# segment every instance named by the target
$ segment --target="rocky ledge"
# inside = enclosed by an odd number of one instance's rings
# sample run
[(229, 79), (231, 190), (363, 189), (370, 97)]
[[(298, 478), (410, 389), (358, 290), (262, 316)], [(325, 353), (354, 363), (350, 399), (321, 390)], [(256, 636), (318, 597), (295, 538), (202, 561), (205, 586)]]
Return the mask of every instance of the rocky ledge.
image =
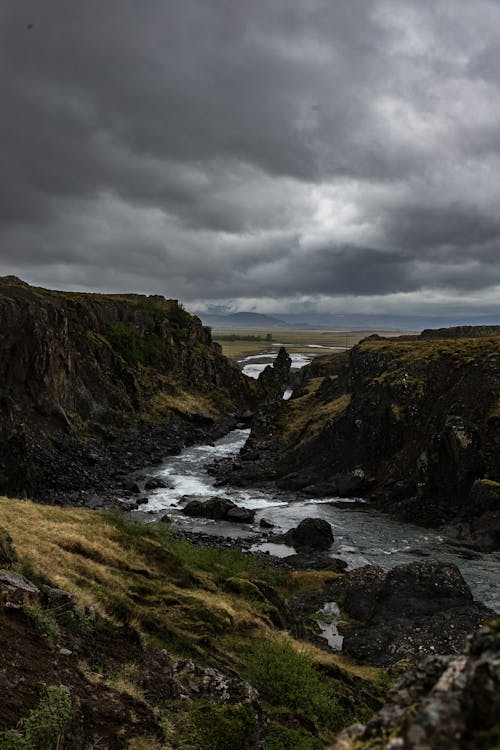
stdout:
[(355, 725), (343, 733), (331, 750), (493, 750), (498, 747), (500, 736), (500, 632), (496, 626), (482, 630), (470, 639), (465, 651), (455, 656), (428, 656), (411, 669), (389, 692), (387, 703), (366, 725)]

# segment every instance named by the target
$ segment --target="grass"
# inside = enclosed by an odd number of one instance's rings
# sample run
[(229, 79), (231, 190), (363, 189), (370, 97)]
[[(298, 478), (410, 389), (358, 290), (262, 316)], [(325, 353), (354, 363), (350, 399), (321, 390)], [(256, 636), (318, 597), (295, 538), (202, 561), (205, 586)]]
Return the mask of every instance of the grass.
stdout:
[(489, 336), (491, 337), (444, 339), (423, 339), (417, 338), (405, 341), (367, 341), (361, 344), (361, 351), (388, 355), (402, 366), (417, 360), (430, 361), (445, 356), (468, 363), (478, 358), (499, 356), (500, 352), (500, 336)]
[(259, 690), (263, 699), (276, 709), (285, 707), (305, 716), (313, 722), (336, 732), (351, 723), (355, 717), (341, 704), (322, 676), (310, 652), (305, 649), (299, 649), (286, 637), (276, 635), (256, 643), (245, 659), (247, 679)]
[(45, 687), (37, 707), (31, 710), (27, 716), (20, 721), (19, 728), (0, 733), (0, 747), (4, 750), (58, 750), (62, 745), (62, 738), (65, 727), (71, 717), (71, 699), (67, 690), (61, 687)]
[(328, 421), (342, 413), (349, 405), (351, 398), (349, 394), (344, 394), (330, 402), (322, 403), (316, 395), (316, 391), (324, 378), (315, 378), (308, 382), (308, 392), (303, 396), (286, 402), (282, 408), (282, 412), (277, 424), (278, 429), (277, 438), (289, 444), (310, 439), (323, 430)]
[[(167, 649), (173, 658), (195, 657), (198, 662), (229, 670), (255, 683), (276, 724), (270, 733), (270, 747), (279, 750), (293, 747), (310, 750), (320, 747), (308, 731), (293, 732), (280, 721), (279, 710), (303, 715), (315, 723), (327, 743), (339, 728), (352, 720), (359, 710), (366, 713), (367, 696), (380, 695), (380, 670), (355, 666), (339, 655), (327, 654), (280, 631), (288, 597), (298, 593), (320, 589), (337, 574), (326, 571), (285, 573), (262, 567), (257, 560), (234, 549), (216, 551), (174, 539), (168, 529), (131, 524), (117, 516), (86, 510), (44, 506), (0, 497), (0, 521), (11, 536), (19, 559), (13, 566), (39, 583), (46, 582), (73, 593), (78, 606), (92, 605), (100, 617), (136, 630), (149, 645)], [(221, 750), (246, 746), (240, 742), (251, 732), (249, 713), (244, 705), (216, 706), (198, 700), (188, 706), (182, 703), (168, 710), (165, 719), (170, 750)], [(142, 701), (135, 664), (129, 664), (112, 673), (90, 671), (81, 665), (88, 678)], [(45, 630), (47, 613), (28, 613)], [(21, 728), (12, 741), (23, 742), (25, 730)], [(150, 739), (144, 736), (142, 743), (147, 750)], [(17, 750), (12, 743), (7, 750)]]
[[(327, 353), (324, 347), (351, 347), (375, 331), (333, 331), (289, 329), (278, 330), (272, 329), (272, 343), (266, 338), (269, 332), (262, 329), (246, 329), (216, 328), (212, 330), (213, 339), (222, 345), (223, 354), (230, 358), (235, 359), (250, 355), (264, 354), (272, 352), (276, 353), (278, 345), (283, 344), (289, 353), (300, 353), (318, 356)], [(397, 332), (377, 332), (388, 337), (400, 334)], [(249, 337), (253, 337), (259, 340), (253, 340)]]

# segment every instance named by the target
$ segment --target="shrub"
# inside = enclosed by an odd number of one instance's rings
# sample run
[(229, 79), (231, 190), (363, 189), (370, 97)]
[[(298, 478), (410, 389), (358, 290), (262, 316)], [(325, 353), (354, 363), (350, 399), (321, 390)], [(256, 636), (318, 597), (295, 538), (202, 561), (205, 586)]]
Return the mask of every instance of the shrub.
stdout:
[(290, 729), (276, 722), (272, 722), (267, 733), (266, 740), (266, 750), (321, 750), (324, 746), (320, 740), (308, 734), (305, 734), (296, 730)]
[(278, 636), (273, 636), (256, 644), (246, 659), (246, 677), (260, 692), (263, 698), (273, 706), (284, 707), (290, 710), (300, 712), (312, 720), (334, 730), (339, 729), (348, 724), (351, 718), (339, 703), (333, 692), (333, 686), (323, 679), (315, 665), (312, 656), (304, 650), (297, 650), (289, 640)]
[(45, 687), (38, 706), (30, 711), (28, 715), (20, 723), (19, 728), (0, 733), (0, 749), (5, 750), (57, 750), (60, 746), (63, 733), (71, 715), (71, 700), (68, 690), (63, 687)]
[(242, 750), (252, 747), (251, 737), (255, 729), (255, 714), (249, 705), (237, 704), (220, 705), (206, 701), (198, 701), (185, 704), (177, 713), (170, 713), (165, 716), (165, 728), (171, 742), (172, 750)]

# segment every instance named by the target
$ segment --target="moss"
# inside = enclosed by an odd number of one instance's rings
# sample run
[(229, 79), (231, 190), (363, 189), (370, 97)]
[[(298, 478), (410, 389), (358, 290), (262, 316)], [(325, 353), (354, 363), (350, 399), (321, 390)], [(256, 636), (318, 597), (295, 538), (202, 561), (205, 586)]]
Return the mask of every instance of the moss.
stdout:
[(490, 487), (499, 488), (500, 488), (500, 483), (496, 481), (492, 480), (488, 478), (484, 478), (480, 481), (482, 481), (482, 483)]
[(402, 422), (405, 418), (405, 413), (404, 409), (401, 405), (396, 403), (392, 403), (391, 406), (391, 410), (394, 417), (397, 422)]
[[(336, 399), (323, 404), (317, 397), (315, 392), (308, 392), (302, 397), (285, 402), (280, 416), (277, 423), (277, 439), (289, 443), (307, 440), (320, 433), (327, 423), (337, 417), (346, 410), (350, 403), (351, 398), (350, 394), (345, 394)], [(314, 388), (317, 381), (309, 381), (308, 388)], [(323, 379), (318, 377), (319, 384)]]
[(245, 704), (237, 704), (219, 705), (206, 701), (193, 701), (180, 706), (176, 705), (164, 713), (163, 724), (172, 750), (244, 750), (253, 746), (251, 739), (256, 727), (255, 715), (250, 706)]
[(308, 733), (288, 728), (273, 720), (271, 723), (266, 736), (266, 750), (322, 750), (324, 744), (317, 738)]

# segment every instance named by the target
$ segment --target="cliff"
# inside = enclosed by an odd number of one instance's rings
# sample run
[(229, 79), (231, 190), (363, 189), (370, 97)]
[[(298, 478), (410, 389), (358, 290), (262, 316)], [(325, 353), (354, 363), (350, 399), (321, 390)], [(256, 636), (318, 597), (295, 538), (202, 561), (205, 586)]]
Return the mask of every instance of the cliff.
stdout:
[(37, 498), (67, 496), (73, 493), (99, 491), (119, 473), (158, 459), (169, 450), (175, 450), (225, 421), (226, 427), (255, 404), (259, 393), (256, 384), (230, 364), (199, 319), (187, 313), (177, 301), (158, 296), (85, 294), (52, 291), (32, 287), (11, 276), (0, 280), (0, 492)]
[(255, 430), (250, 443), (254, 449), (242, 456), (244, 465), (238, 476), (258, 478), (260, 469), (262, 477), (277, 480), (281, 488), (300, 489), (310, 495), (362, 495), (410, 520), (435, 525), (453, 522), (456, 536), (474, 540), (486, 549), (500, 547), (500, 336), (468, 328), (448, 331), (395, 340), (370, 337), (344, 355), (318, 358), (295, 377), (295, 391), (290, 401), (282, 403), (261, 435)]

